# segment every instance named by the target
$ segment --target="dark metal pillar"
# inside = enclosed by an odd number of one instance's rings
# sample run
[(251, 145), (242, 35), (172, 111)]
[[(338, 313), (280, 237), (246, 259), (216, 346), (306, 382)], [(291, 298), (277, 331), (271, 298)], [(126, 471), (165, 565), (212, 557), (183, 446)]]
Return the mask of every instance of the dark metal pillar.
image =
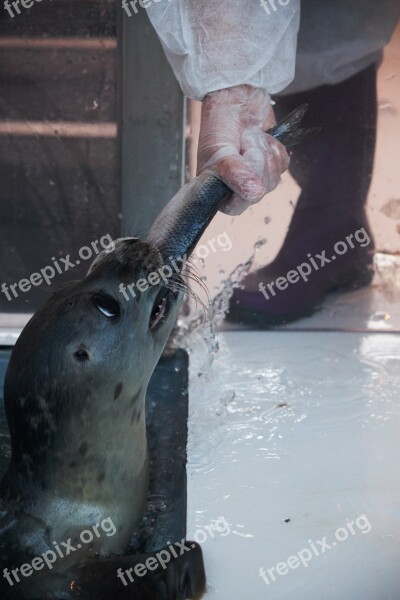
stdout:
[(159, 211), (182, 185), (183, 177), (184, 131), (184, 114), (185, 106), (184, 97), (163, 52), (161, 45), (144, 8), (129, 18), (121, 6), (119, 23), (120, 31), (119, 39), (120, 49), (120, 76), (119, 80), (120, 108), (119, 128), (121, 156), (121, 186), (123, 234), (142, 237), (148, 230)]

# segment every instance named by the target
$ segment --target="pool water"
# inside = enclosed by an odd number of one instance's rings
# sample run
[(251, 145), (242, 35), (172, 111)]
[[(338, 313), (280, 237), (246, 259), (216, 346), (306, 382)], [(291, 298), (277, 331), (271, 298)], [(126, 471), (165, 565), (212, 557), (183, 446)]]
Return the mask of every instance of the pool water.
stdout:
[[(219, 352), (211, 366), (204, 370), (202, 352), (193, 352), (191, 365), (188, 467), (188, 535), (193, 537), (215, 519), (224, 518), (231, 528), (228, 536), (209, 536), (203, 544), (209, 587), (207, 600), (250, 598), (254, 600), (336, 600), (341, 597), (356, 600), (397, 600), (400, 596), (399, 546), (400, 538), (400, 474), (398, 470), (400, 417), (400, 335), (395, 333), (292, 331), (266, 332), (229, 331), (219, 334)], [(262, 567), (266, 576), (259, 575)]]

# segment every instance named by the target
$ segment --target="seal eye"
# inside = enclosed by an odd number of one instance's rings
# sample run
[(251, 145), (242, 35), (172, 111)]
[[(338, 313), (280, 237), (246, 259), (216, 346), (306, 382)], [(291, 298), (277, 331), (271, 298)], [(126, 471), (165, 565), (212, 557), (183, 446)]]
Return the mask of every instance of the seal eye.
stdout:
[(116, 319), (120, 314), (120, 309), (119, 305), (115, 299), (108, 295), (103, 293), (97, 293), (92, 296), (92, 301), (94, 305), (103, 315), (109, 319)]

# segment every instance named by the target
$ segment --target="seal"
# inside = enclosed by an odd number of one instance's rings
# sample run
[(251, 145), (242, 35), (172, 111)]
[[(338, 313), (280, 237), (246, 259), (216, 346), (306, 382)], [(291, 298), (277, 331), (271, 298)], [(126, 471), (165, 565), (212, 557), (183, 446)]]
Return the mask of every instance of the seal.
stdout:
[[(168, 284), (153, 285), (144, 293), (130, 297), (120, 293), (120, 286), (142, 278), (162, 267), (164, 259), (150, 243), (133, 238), (116, 240), (112, 250), (98, 256), (84, 279), (68, 284), (53, 294), (44, 306), (32, 317), (15, 345), (6, 374), (4, 393), (6, 413), (11, 436), (12, 452), (10, 464), (0, 486), (0, 557), (3, 568), (2, 598), (83, 598), (94, 582), (104, 581), (95, 594), (98, 599), (105, 593), (104, 574), (110, 572), (106, 598), (136, 598), (132, 585), (127, 592), (116, 577), (117, 565), (126, 564), (128, 558), (101, 560), (105, 556), (115, 557), (126, 552), (134, 529), (141, 518), (148, 488), (148, 469), (145, 404), (147, 386), (177, 317), (182, 298), (180, 275), (175, 275)], [(197, 550), (178, 560), (173, 557), (168, 571), (159, 569), (140, 583), (142, 589), (138, 598), (185, 598), (190, 591), (195, 599), (204, 591), (204, 574), (201, 553)], [(54, 562), (51, 569), (33, 571), (27, 580), (17, 569), (16, 578), (11, 572), (46, 552), (55, 551), (55, 543), (68, 541), (76, 550)], [(114, 525), (114, 534), (97, 536), (90, 544), (78, 544), (81, 532), (107, 520)], [(174, 590), (168, 595), (157, 595), (156, 591), (167, 579)], [(80, 572), (78, 567), (94, 558), (101, 561)], [(191, 581), (197, 581), (197, 589), (192, 588)]]
[[(4, 393), (6, 413), (11, 436), (12, 454), (8, 469), (0, 485), (0, 561), (3, 568), (1, 583), (2, 598), (16, 600), (72, 599), (171, 600), (199, 599), (204, 593), (205, 577), (201, 550), (197, 544), (181, 540), (179, 553), (170, 545), (159, 552), (143, 556), (125, 556), (133, 530), (141, 517), (148, 487), (147, 441), (144, 405), (148, 383), (176, 320), (186, 287), (180, 275), (169, 266), (183, 257), (188, 258), (208, 224), (231, 192), (223, 182), (205, 172), (186, 186), (172, 199), (153, 224), (146, 241), (130, 238), (118, 239), (113, 248), (98, 256), (84, 279), (65, 285), (35, 314), (24, 329), (13, 351), (6, 375)], [(269, 132), (288, 146), (314, 135), (316, 129), (302, 130), (298, 127), (306, 109), (303, 105)], [(82, 544), (82, 533), (88, 529), (108, 531), (108, 524), (113, 526), (105, 536), (91, 536), (90, 543)], [(147, 281), (142, 293), (131, 295), (120, 292), (140, 279)], [(132, 585), (121, 586), (117, 574), (130, 573)], [(168, 281), (161, 281), (157, 274), (166, 268), (172, 273)], [(140, 568), (143, 576), (132, 577), (135, 566)]]

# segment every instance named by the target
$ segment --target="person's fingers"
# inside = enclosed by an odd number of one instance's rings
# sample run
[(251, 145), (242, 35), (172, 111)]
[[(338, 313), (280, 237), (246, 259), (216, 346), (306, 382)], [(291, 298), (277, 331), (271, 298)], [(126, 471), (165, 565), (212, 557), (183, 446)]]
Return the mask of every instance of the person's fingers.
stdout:
[(232, 197), (221, 210), (227, 214), (234, 215), (240, 214), (251, 205), (258, 202), (269, 192), (273, 191), (279, 183), (282, 173), (287, 169), (289, 162), (289, 157), (284, 146), (272, 137), (257, 128), (243, 136), (243, 155), (238, 154), (233, 147), (225, 147), (216, 152), (205, 166), (206, 170), (212, 172), (225, 182), (234, 193)]
[(272, 108), (270, 98), (264, 91), (244, 85), (211, 93), (203, 99), (202, 108), (198, 150), (198, 165), (202, 169), (216, 151), (225, 146), (232, 146), (239, 152), (241, 136), (244, 131), (255, 127), (259, 130), (264, 127), (268, 128), (275, 123), (275, 117)]
[(249, 199), (242, 196), (240, 191), (233, 194), (231, 198), (224, 205), (220, 210), (226, 214), (233, 216), (240, 215), (248, 208), (261, 200), (268, 193), (276, 189), (281, 179), (282, 167), (282, 163), (279, 157), (274, 152), (266, 155), (259, 149), (255, 148), (251, 148), (245, 153), (243, 157), (244, 162), (248, 164), (250, 170), (256, 174), (263, 183), (265, 190), (264, 194), (260, 197)]
[(240, 141), (240, 153), (243, 154), (249, 150), (253, 148), (257, 148), (261, 149), (265, 153), (269, 151), (269, 139), (268, 135), (264, 132), (257, 126), (253, 126), (243, 130)]
[(266, 156), (266, 160), (264, 174), (262, 178), (264, 184), (269, 192), (275, 189), (280, 181), (282, 173), (287, 170), (290, 160), (285, 148), (279, 143), (279, 142), (270, 144), (270, 151)]
[(276, 125), (276, 120), (274, 112), (272, 107), (270, 107), (267, 111), (265, 115), (264, 119), (261, 124), (261, 129), (265, 132), (272, 128)]
[(264, 131), (276, 124), (270, 98), (263, 90), (244, 85), (212, 92), (203, 100), (198, 152), (198, 174), (204, 170), (212, 172), (225, 182), (234, 193), (232, 199), (223, 210), (229, 214), (240, 214), (250, 205), (261, 200), (267, 192), (272, 190), (277, 186), (282, 172), (286, 170), (289, 161), (285, 148)]
[(274, 152), (278, 155), (280, 162), (281, 173), (285, 172), (288, 168), (290, 163), (290, 157), (286, 147), (272, 136), (267, 136), (271, 138), (271, 146)]
[(290, 158), (284, 145), (277, 140), (271, 135), (264, 132), (258, 127), (253, 127), (246, 130), (242, 133), (241, 140), (240, 154), (244, 155), (248, 151), (253, 148), (259, 148), (266, 156), (271, 154), (277, 158), (280, 170), (282, 174), (288, 167), (290, 162)]
[(282, 175), (287, 169), (289, 165), (290, 159), (285, 147), (274, 139), (270, 144), (269, 151), (266, 155), (265, 160), (265, 168), (262, 180), (268, 191), (269, 192), (275, 189), (280, 181)]
[(244, 200), (249, 203), (253, 203), (258, 201), (265, 195), (266, 191), (262, 181), (250, 164), (246, 162), (242, 156), (235, 154), (222, 159), (215, 165), (213, 170), (218, 177), (227, 184), (230, 189), (235, 192)]
[(259, 129), (254, 127), (242, 133), (241, 152), (245, 161), (255, 172), (263, 183), (268, 193), (275, 189), (280, 179), (281, 174), (287, 169), (290, 159), (285, 147), (273, 137)]
[(211, 147), (207, 147), (206, 151), (200, 149), (198, 153), (197, 170), (197, 174), (199, 174), (204, 170), (217, 171), (217, 166), (221, 160), (225, 159), (234, 155), (239, 155), (240, 139), (239, 139), (237, 144), (228, 143), (224, 141), (215, 144)]
[(237, 194), (233, 194), (229, 201), (227, 201), (224, 205), (220, 207), (220, 211), (225, 214), (231, 216), (237, 216), (241, 214), (252, 205), (244, 200), (239, 196)]
[[(241, 187), (237, 187), (238, 191), (234, 192), (229, 200), (220, 209), (223, 213), (234, 216), (239, 215), (252, 205), (258, 202), (263, 198), (267, 191), (264, 187), (260, 188), (260, 192), (257, 196), (253, 195), (243, 198), (243, 180), (237, 182)], [(253, 176), (258, 177), (259, 181), (262, 182), (262, 175), (264, 171), (265, 163), (264, 155), (259, 149), (253, 148), (246, 153), (248, 154), (242, 157), (243, 164), (248, 166), (248, 171)], [(232, 165), (228, 165), (229, 168)]]

